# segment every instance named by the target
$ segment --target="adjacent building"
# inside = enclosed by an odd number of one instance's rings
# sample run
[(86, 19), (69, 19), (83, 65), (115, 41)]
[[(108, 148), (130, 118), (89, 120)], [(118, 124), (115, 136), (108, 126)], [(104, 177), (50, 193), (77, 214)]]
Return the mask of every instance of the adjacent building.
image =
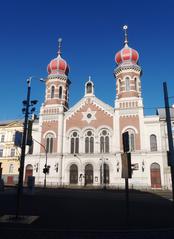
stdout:
[(18, 179), (18, 173), (20, 158), (20, 148), (15, 146), (14, 144), (15, 134), (16, 131), (22, 131), (23, 127), (22, 121), (16, 120), (10, 120), (8, 121), (4, 121), (0, 122), (0, 161), (2, 169), (2, 174), (5, 184), (13, 185), (17, 183)]

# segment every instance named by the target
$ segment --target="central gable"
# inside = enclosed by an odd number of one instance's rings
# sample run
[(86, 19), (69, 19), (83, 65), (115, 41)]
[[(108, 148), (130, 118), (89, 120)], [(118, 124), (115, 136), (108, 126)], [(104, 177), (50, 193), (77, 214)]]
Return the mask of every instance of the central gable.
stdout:
[(113, 128), (113, 108), (106, 104), (101, 101), (95, 97), (91, 97), (93, 98), (84, 98), (67, 112), (66, 119), (66, 131), (67, 131), (71, 128), (81, 128), (81, 129), (89, 126), (90, 127), (97, 128), (103, 125), (110, 126), (108, 127)]

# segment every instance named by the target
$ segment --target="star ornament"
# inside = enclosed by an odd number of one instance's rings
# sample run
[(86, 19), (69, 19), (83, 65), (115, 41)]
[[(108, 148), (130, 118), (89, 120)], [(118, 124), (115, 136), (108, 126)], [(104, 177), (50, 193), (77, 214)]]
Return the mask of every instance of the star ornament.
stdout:
[(86, 112), (82, 112), (83, 117), (82, 120), (83, 121), (87, 121), (88, 125), (92, 120), (96, 120), (95, 113), (96, 115), (96, 111), (92, 111), (89, 107)]

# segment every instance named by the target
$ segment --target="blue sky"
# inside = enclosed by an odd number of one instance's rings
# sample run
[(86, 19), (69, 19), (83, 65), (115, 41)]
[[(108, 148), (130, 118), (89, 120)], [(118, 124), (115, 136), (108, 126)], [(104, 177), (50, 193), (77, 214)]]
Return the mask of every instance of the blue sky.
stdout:
[[(70, 87), (70, 106), (76, 103), (84, 94), (84, 85), (90, 74), (95, 85), (95, 95), (105, 102), (113, 106), (115, 97), (115, 80), (113, 75), (113, 71), (116, 65), (114, 61), (115, 53), (123, 47), (124, 36), (122, 27), (125, 23), (129, 27), (128, 31), (129, 45), (138, 51), (140, 56), (139, 61), (143, 71), (142, 82), (142, 88), (145, 110), (145, 114), (155, 114), (155, 107), (159, 107), (164, 106), (163, 99), (163, 90), (162, 83), (167, 80), (169, 95), (174, 96), (174, 78), (173, 74), (174, 66), (174, 2), (169, 0), (162, 1), (160, 0), (143, 1), (133, 0), (129, 1), (103, 0), (32, 0), (28, 1), (22, 0), (1, 1), (0, 20), (0, 28), (1, 32), (0, 41), (0, 80), (1, 84), (0, 97), (0, 120), (4, 120), (22, 118), (22, 102), (26, 97), (26, 80), (29, 76), (34, 75), (40, 77), (46, 77), (47, 73), (46, 69), (47, 65), (57, 54), (58, 45), (57, 41), (59, 37), (63, 38), (62, 49), (62, 57), (67, 61), (70, 66), (70, 72), (69, 77), (72, 83)], [(37, 106), (37, 113), (39, 113), (39, 108), (44, 99), (44, 95), (45, 89), (44, 84), (35, 79), (32, 80), (31, 98), (40, 100)]]

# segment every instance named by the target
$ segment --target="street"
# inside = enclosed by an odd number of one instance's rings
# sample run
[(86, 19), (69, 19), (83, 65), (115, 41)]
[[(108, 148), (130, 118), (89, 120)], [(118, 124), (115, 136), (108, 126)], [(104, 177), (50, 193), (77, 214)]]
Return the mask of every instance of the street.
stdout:
[[(130, 191), (130, 195), (129, 213), (126, 212), (125, 191), (105, 190), (100, 190), (54, 189), (45, 189), (41, 188), (31, 192), (25, 189), (20, 209), (20, 215), (26, 215), (39, 216), (39, 218), (31, 224), (0, 223), (1, 235), (5, 236), (1, 238), (9, 238), (13, 235), (17, 238), (102, 238), (128, 238), (147, 238), (147, 235), (151, 235), (155, 238), (173, 238), (174, 232), (174, 223), (173, 216), (174, 212), (173, 205), (170, 199), (172, 193), (159, 191), (156, 195), (152, 192)], [(0, 214), (15, 214), (16, 200), (16, 194), (15, 189), (8, 189), (4, 192), (0, 192)]]

